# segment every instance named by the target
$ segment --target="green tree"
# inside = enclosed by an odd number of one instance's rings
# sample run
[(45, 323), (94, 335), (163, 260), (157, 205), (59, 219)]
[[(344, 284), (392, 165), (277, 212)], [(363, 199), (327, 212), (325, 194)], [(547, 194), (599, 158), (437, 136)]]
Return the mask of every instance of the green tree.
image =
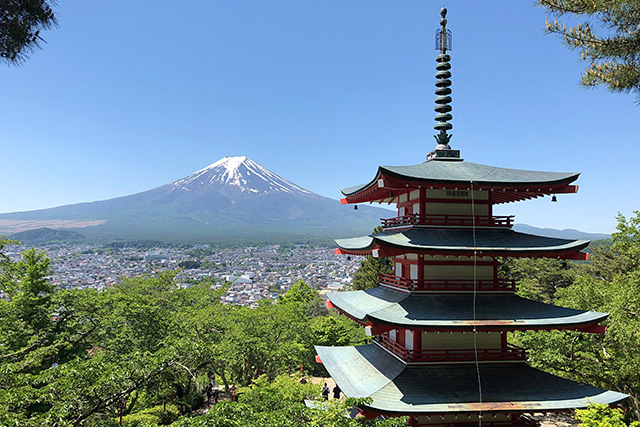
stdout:
[[(621, 409), (617, 408), (613, 408), (608, 405), (599, 403), (591, 402), (586, 409), (575, 410), (575, 418), (580, 421), (580, 426), (585, 427), (628, 427), (624, 420), (624, 415)], [(640, 422), (635, 421), (628, 425), (631, 427), (636, 427), (640, 426)]]
[[(101, 291), (92, 289), (68, 290), (56, 288), (45, 278), (49, 273), (49, 260), (42, 252), (26, 251), (16, 263), (2, 255), (2, 249), (9, 241), (0, 240), (0, 287), (9, 297), (0, 301), (0, 425), (31, 426), (51, 425), (64, 426), (108, 426), (119, 414), (119, 404), (124, 403), (123, 414), (127, 423), (172, 418), (172, 411), (158, 410), (171, 400), (180, 408), (194, 408), (201, 404), (203, 388), (211, 371), (226, 384), (247, 385), (262, 375), (269, 380), (298, 371), (303, 363), (307, 369), (316, 369), (314, 343), (347, 345), (362, 341), (362, 332), (347, 318), (328, 316), (317, 291), (300, 281), (276, 303), (264, 301), (256, 308), (222, 305), (220, 298), (227, 288), (211, 291), (209, 283), (198, 283), (188, 289), (177, 289), (174, 272), (121, 280), (111, 288)], [(281, 411), (279, 420), (298, 420), (299, 406), (289, 406)], [(225, 409), (236, 424), (244, 420), (236, 410), (242, 406)], [(275, 419), (267, 412), (256, 416), (254, 425), (260, 425), (260, 417)]]
[(291, 286), (289, 290), (284, 294), (278, 297), (278, 303), (289, 306), (295, 306), (299, 308), (309, 317), (314, 317), (327, 314), (327, 310), (317, 290), (312, 288), (302, 280), (299, 280)]
[(584, 310), (592, 310), (611, 314), (605, 323), (607, 330), (604, 337), (598, 335), (561, 331), (515, 333), (516, 343), (529, 349), (529, 359), (532, 365), (578, 381), (601, 387), (620, 391), (630, 395), (629, 404), (635, 418), (640, 420), (640, 355), (637, 350), (640, 346), (640, 268), (634, 263), (640, 242), (640, 212), (635, 212), (635, 216), (629, 219), (618, 215), (618, 232), (614, 233), (611, 251), (625, 258), (623, 262), (616, 261), (614, 256), (611, 265), (605, 265), (607, 258), (600, 259), (596, 270), (587, 264), (577, 267), (576, 281), (568, 287), (557, 290), (553, 302), (563, 306)]
[(368, 420), (363, 417), (355, 418), (348, 417), (348, 411), (357, 405), (367, 403), (366, 399), (331, 400), (327, 402), (315, 402), (311, 407), (306, 405), (303, 400), (319, 398), (320, 386), (301, 381), (299, 376), (280, 375), (271, 383), (265, 376), (258, 378), (249, 385), (239, 390), (239, 403), (224, 402), (215, 406), (204, 416), (183, 418), (172, 425), (176, 427), (208, 427), (231, 426), (256, 427), (301, 427), (305, 426), (328, 427), (397, 427), (406, 425), (406, 417), (398, 417), (387, 420)]
[[(553, 21), (547, 20), (546, 27), (548, 32), (560, 35), (568, 47), (579, 51), (582, 59), (588, 63), (580, 83), (586, 87), (604, 85), (612, 92), (633, 92), (640, 102), (640, 1), (636, 0), (539, 0), (539, 4), (554, 17)], [(576, 24), (567, 26), (557, 20), (566, 14), (570, 21), (580, 21)]]
[[(360, 261), (360, 266), (354, 275), (352, 280), (351, 289), (358, 290), (370, 289), (379, 286), (379, 274), (393, 274), (393, 263), (391, 258), (375, 258), (369, 254), (364, 260)], [(377, 234), (382, 233), (383, 229), (380, 225), (374, 229), (372, 234)]]
[(360, 266), (356, 272), (355, 272), (352, 280), (351, 289), (356, 290), (361, 290), (374, 288), (378, 286), (380, 282), (379, 277), (380, 274), (393, 274), (393, 264), (391, 258), (375, 258), (369, 254), (365, 259), (360, 262)]
[(502, 261), (499, 273), (501, 278), (515, 280), (517, 287), (517, 294), (523, 297), (547, 303), (551, 303), (557, 290), (564, 288), (572, 284), (575, 278), (574, 267), (573, 263), (555, 259), (509, 258)]
[(52, 8), (53, 1), (45, 0), (5, 0), (0, 3), (0, 59), (11, 65), (21, 64), (27, 58), (29, 53), (40, 47), (40, 42), (44, 40), (40, 35), (41, 31), (57, 25), (56, 18)]
[(634, 211), (634, 216), (627, 219), (625, 216), (619, 213), (616, 218), (618, 220), (617, 231), (611, 235), (613, 240), (612, 249), (618, 253), (624, 255), (630, 261), (630, 265), (626, 267), (629, 270), (640, 267), (640, 211)]

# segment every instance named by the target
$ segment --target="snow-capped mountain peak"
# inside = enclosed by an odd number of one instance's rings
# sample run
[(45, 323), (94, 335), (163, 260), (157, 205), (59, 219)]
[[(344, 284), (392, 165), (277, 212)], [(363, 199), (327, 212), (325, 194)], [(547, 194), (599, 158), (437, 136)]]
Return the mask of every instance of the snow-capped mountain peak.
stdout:
[(312, 194), (310, 192), (284, 179), (255, 162), (246, 156), (232, 156), (225, 157), (206, 167), (186, 177), (171, 183), (175, 190), (192, 191), (204, 189), (208, 187), (226, 187), (230, 190), (240, 191), (242, 193), (253, 193), (258, 194), (276, 192)]

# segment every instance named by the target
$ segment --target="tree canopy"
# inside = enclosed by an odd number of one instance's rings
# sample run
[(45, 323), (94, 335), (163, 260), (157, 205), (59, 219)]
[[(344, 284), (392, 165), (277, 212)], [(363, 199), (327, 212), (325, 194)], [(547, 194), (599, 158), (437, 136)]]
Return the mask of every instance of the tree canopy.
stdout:
[[(546, 27), (548, 32), (560, 35), (568, 47), (579, 51), (582, 59), (589, 62), (581, 79), (581, 85), (588, 86), (604, 85), (612, 92), (633, 92), (640, 103), (640, 0), (539, 0), (539, 4), (551, 14), (554, 20), (547, 20)], [(574, 23), (568, 25), (557, 20), (564, 19)]]
[[(607, 328), (605, 336), (568, 331), (516, 332), (514, 343), (529, 349), (529, 361), (534, 366), (580, 382), (629, 394), (629, 413), (636, 419), (640, 419), (640, 355), (637, 350), (640, 346), (640, 267), (638, 255), (640, 246), (640, 212), (635, 212), (633, 217), (618, 216), (618, 231), (612, 235), (612, 245), (608, 248), (602, 247), (592, 252), (587, 264), (570, 263), (560, 276), (551, 268), (544, 274), (540, 274), (540, 268), (546, 268), (551, 260), (518, 260), (519, 268), (513, 270), (524, 276), (530, 273), (543, 279), (540, 283), (549, 283), (545, 278), (561, 277), (565, 279), (559, 281), (560, 285), (549, 292), (549, 286), (542, 286), (537, 289), (538, 295), (544, 295), (545, 300), (565, 307), (611, 313), (604, 324)], [(537, 292), (535, 287), (526, 287), (525, 281), (525, 288), (529, 294)], [(540, 298), (525, 293), (525, 296), (535, 299)]]
[[(380, 284), (379, 274), (391, 274), (393, 271), (393, 264), (391, 258), (375, 258), (369, 254), (364, 260), (360, 261), (360, 266), (353, 276), (352, 280), (351, 289), (356, 290), (361, 290), (375, 288)], [(372, 234), (378, 234), (384, 230), (380, 225), (373, 229)]]
[[(211, 375), (228, 390), (230, 386), (249, 387), (259, 378), (262, 384), (301, 370), (310, 374), (326, 374), (322, 366), (315, 363), (314, 345), (352, 345), (366, 341), (364, 330), (347, 318), (325, 308), (317, 291), (302, 282), (297, 283), (276, 302), (262, 301), (257, 308), (226, 305), (219, 300), (226, 288), (213, 291), (206, 280), (184, 290), (176, 287), (175, 272), (166, 272), (146, 277), (124, 278), (110, 288), (100, 291), (94, 289), (74, 290), (59, 289), (48, 281), (50, 262), (45, 253), (34, 250), (25, 251), (19, 261), (13, 261), (2, 255), (2, 248), (11, 242), (3, 238), (0, 242), (0, 289), (8, 296), (0, 301), (0, 425), (14, 426), (111, 426), (122, 412), (124, 425), (169, 423), (202, 404), (203, 391)], [(244, 423), (240, 406), (220, 410)], [(307, 411), (297, 404), (285, 407), (284, 413)], [(253, 413), (258, 421), (264, 415), (270, 420), (276, 419), (267, 414), (260, 415), (258, 407)]]
[(43, 40), (40, 34), (42, 30), (48, 29), (58, 24), (52, 6), (55, 1), (47, 0), (3, 0), (0, 4), (0, 59), (10, 65), (20, 64), (27, 58), (29, 53), (40, 47), (40, 44)]

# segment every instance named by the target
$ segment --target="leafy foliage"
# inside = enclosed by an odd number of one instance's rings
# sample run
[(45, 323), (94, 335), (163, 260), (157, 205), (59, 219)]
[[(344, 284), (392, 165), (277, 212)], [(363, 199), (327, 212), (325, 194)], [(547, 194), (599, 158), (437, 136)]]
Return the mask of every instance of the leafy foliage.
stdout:
[(523, 297), (547, 303), (551, 303), (557, 290), (569, 286), (574, 280), (574, 276), (573, 265), (562, 260), (552, 259), (511, 259), (503, 260), (500, 273), (502, 278), (513, 279), (518, 283), (518, 294)]
[(57, 25), (56, 18), (52, 8), (53, 1), (41, 0), (5, 0), (0, 3), (0, 59), (9, 64), (19, 64), (27, 58), (27, 54), (38, 48), (42, 39), (40, 35), (41, 30)]
[[(608, 405), (591, 402), (587, 409), (576, 410), (575, 418), (579, 420), (582, 427), (627, 427), (627, 425), (624, 421), (623, 411), (618, 408), (612, 408)], [(640, 422), (635, 421), (628, 425), (631, 427), (636, 427), (640, 426)]]
[(573, 266), (575, 279), (570, 285), (560, 288), (552, 295), (553, 303), (572, 308), (611, 313), (606, 323), (607, 331), (604, 337), (592, 334), (559, 331), (543, 332), (523, 332), (515, 334), (516, 343), (529, 349), (530, 361), (533, 365), (566, 377), (597, 386), (620, 391), (630, 395), (629, 404), (635, 419), (640, 418), (640, 355), (637, 351), (640, 346), (640, 266), (638, 262), (638, 249), (640, 245), (640, 212), (635, 212), (635, 216), (629, 219), (618, 215), (618, 232), (613, 234), (613, 243), (610, 248), (601, 248), (592, 252), (589, 263)]
[(316, 398), (320, 395), (320, 386), (301, 381), (299, 376), (280, 375), (271, 383), (264, 376), (257, 379), (247, 387), (240, 389), (239, 403), (224, 402), (214, 407), (203, 417), (184, 418), (173, 425), (177, 427), (217, 427), (226, 426), (261, 427), (300, 427), (305, 426), (328, 427), (393, 427), (406, 425), (406, 417), (399, 417), (388, 420), (368, 420), (363, 417), (354, 419), (347, 417), (348, 411), (356, 405), (366, 403), (365, 399), (332, 400), (308, 407), (302, 400)]
[[(353, 276), (351, 287), (354, 290), (361, 290), (374, 288), (379, 285), (379, 274), (389, 274), (393, 273), (393, 264), (391, 258), (375, 258), (369, 254), (364, 260), (360, 261), (360, 266)], [(383, 227), (379, 226), (374, 229), (372, 234), (377, 234), (383, 231)]]
[(361, 290), (374, 288), (379, 285), (379, 274), (391, 274), (393, 271), (393, 265), (390, 258), (375, 258), (368, 254), (365, 259), (360, 262), (360, 266), (353, 276), (351, 287), (354, 290)]
[[(49, 260), (42, 252), (26, 251), (17, 263), (1, 255), (2, 246), (12, 243), (3, 239), (0, 243), (0, 287), (9, 297), (0, 301), (0, 425), (31, 426), (49, 425), (70, 426), (110, 426), (119, 415), (122, 403), (123, 421), (131, 425), (170, 422), (157, 412), (171, 400), (183, 412), (201, 406), (204, 386), (211, 371), (225, 385), (248, 385), (261, 376), (267, 381), (301, 369), (321, 369), (314, 362), (314, 343), (349, 345), (363, 340), (363, 332), (351, 320), (328, 313), (317, 292), (303, 282), (297, 283), (276, 302), (264, 301), (256, 308), (222, 305), (219, 297), (227, 290), (212, 291), (206, 281), (186, 289), (177, 289), (173, 271), (153, 276), (124, 279), (108, 290), (59, 290), (46, 279), (49, 272)], [(235, 417), (239, 406), (228, 410)]]
[(548, 32), (558, 34), (563, 38), (568, 47), (579, 50), (582, 59), (589, 63), (581, 79), (582, 86), (604, 85), (613, 92), (634, 92), (640, 102), (640, 1), (636, 0), (539, 0), (539, 4), (557, 18), (566, 14), (572, 18), (581, 21), (575, 25), (567, 27), (556, 19), (552, 22), (547, 21), (546, 26)]

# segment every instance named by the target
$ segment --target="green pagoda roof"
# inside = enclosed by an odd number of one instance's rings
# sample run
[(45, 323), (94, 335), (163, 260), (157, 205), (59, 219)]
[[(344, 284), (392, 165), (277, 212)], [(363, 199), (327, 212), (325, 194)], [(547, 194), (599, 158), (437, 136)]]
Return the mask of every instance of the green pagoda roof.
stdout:
[(374, 179), (366, 184), (343, 189), (342, 193), (348, 197), (356, 194), (364, 190), (377, 185), (379, 179), (383, 176), (393, 177), (413, 181), (421, 181), (427, 183), (441, 183), (468, 184), (472, 181), (477, 187), (496, 185), (527, 185), (533, 187), (547, 187), (561, 184), (566, 185), (578, 179), (579, 173), (547, 172), (512, 169), (489, 166), (463, 161), (443, 161), (431, 160), (416, 165), (408, 166), (380, 166)]
[(553, 256), (558, 256), (562, 254), (574, 254), (589, 245), (589, 241), (581, 240), (572, 240), (539, 236), (516, 232), (509, 229), (475, 229), (475, 246), (474, 242), (474, 232), (470, 229), (430, 228), (413, 227), (409, 229), (394, 231), (385, 231), (381, 233), (360, 237), (334, 240), (339, 248), (345, 252), (358, 254), (367, 253), (376, 248), (387, 248), (418, 252), (457, 253), (469, 253), (475, 251), (490, 254), (513, 256), (548, 255)]
[(476, 313), (474, 322), (473, 310), (474, 296), (468, 293), (446, 294), (410, 294), (383, 287), (347, 292), (335, 292), (326, 294), (333, 305), (340, 310), (359, 321), (400, 327), (434, 329), (470, 329), (475, 326), (484, 329), (503, 329), (564, 328), (577, 327), (594, 324), (606, 319), (609, 314), (560, 307), (523, 298), (513, 294), (477, 294), (475, 298), (476, 306)]
[(581, 384), (546, 373), (530, 367), (523, 363), (481, 364), (479, 369), (482, 383), (482, 402), (479, 398), (476, 365), (470, 364), (408, 366), (376, 344), (355, 347), (316, 347), (317, 353), (331, 376), (348, 397), (372, 397), (372, 402), (364, 407), (378, 413), (419, 414), (460, 414), (481, 411), (520, 413), (554, 411), (586, 407), (588, 400), (600, 403), (611, 404), (627, 399), (627, 395)]

